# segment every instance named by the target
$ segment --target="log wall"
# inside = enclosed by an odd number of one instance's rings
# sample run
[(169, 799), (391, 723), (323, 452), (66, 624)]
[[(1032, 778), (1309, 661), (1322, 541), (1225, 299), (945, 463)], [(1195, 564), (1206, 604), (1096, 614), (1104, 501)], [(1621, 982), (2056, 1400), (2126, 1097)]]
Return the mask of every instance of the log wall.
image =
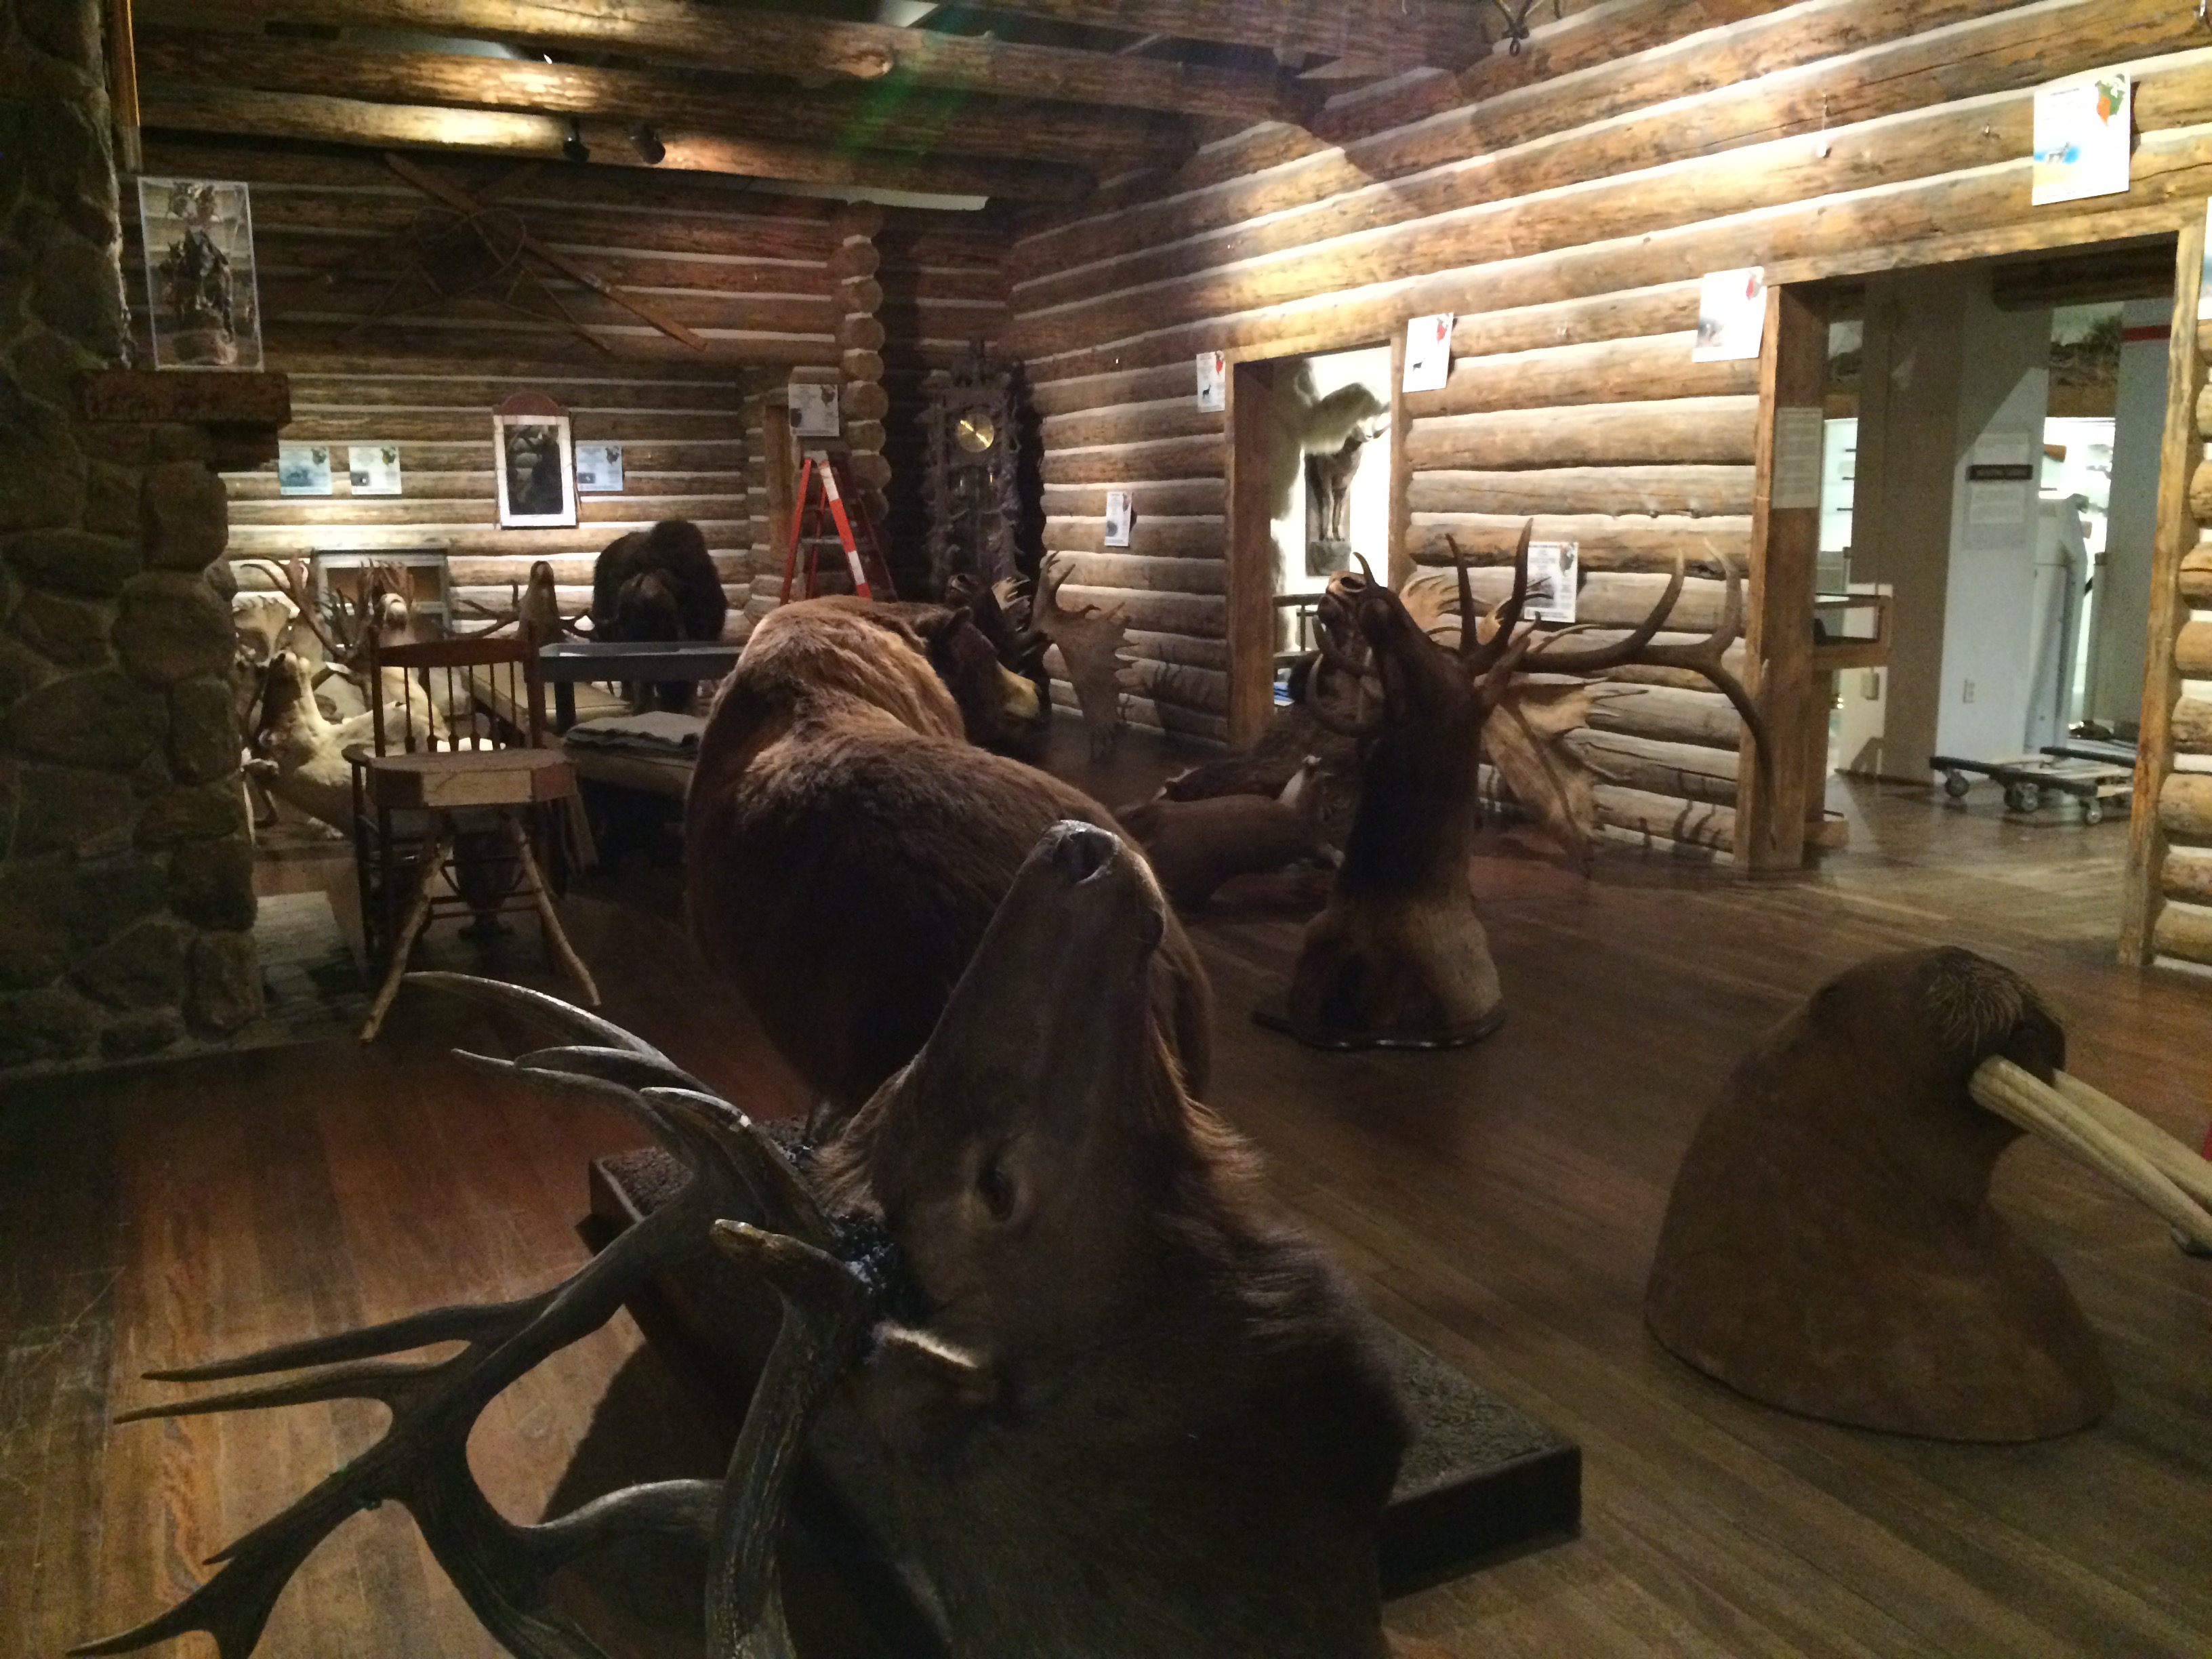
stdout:
[[(1172, 728), (1218, 733), (1227, 700), (1226, 456), (1223, 418), (1194, 409), (1192, 357), (1204, 349), (1265, 359), (1392, 341), (1413, 315), (1458, 313), (1448, 387), (1403, 400), (1393, 558), (1435, 582), (1448, 534), (1485, 564), (1502, 566), (1524, 514), (1540, 535), (1582, 544), (1583, 619), (1625, 626), (1642, 616), (1679, 556), (1693, 569), (1679, 625), (1701, 627), (1719, 613), (1721, 558), (1744, 566), (1751, 550), (1759, 366), (1691, 362), (1699, 279), (1706, 271), (1763, 263), (1771, 281), (1797, 282), (2169, 230), (2201, 216), (2212, 178), (2212, 54), (2191, 9), (2150, 0), (1621, 0), (1541, 27), (1521, 56), (1495, 56), (1457, 76), (1424, 73), (1338, 99), (1308, 131), (1263, 125), (1203, 149), (1171, 179), (1110, 185), (1093, 208), (1036, 229), (1012, 255), (1013, 337), (1045, 414), (1048, 548), (1082, 556), (1081, 599), (1119, 600), (1132, 614), (1145, 719)], [(1624, 832), (1726, 844), (1737, 720), (1717, 695), (1673, 684), (1607, 699), (1592, 756), (1615, 776), (1601, 809)], [(2028, 204), (2033, 88), (2055, 78), (2124, 64), (2135, 70), (2139, 145), (2130, 193), (2041, 210)], [(1105, 553), (1099, 524), (1108, 487), (1132, 489), (1139, 518), (1130, 549)], [(1504, 574), (1493, 568), (1476, 585), (1494, 599)]]
[[(581, 281), (543, 270), (544, 290), (522, 292), (520, 308), (466, 297), (382, 316), (430, 220), (428, 199), (371, 153), (155, 137), (148, 143), (149, 174), (245, 179), (251, 185), (266, 367), (291, 374), (294, 419), (283, 439), (339, 445), (332, 497), (279, 497), (274, 465), (229, 477), (233, 557), (299, 556), (317, 550), (445, 546), (459, 599), (478, 617), (504, 615), (536, 558), (554, 562), (565, 611), (586, 607), (592, 558), (614, 537), (671, 515), (698, 521), (716, 556), (740, 630), (767, 572), (769, 549), (757, 427), (759, 398), (795, 368), (846, 369), (869, 386), (854, 414), (855, 434), (881, 447), (880, 367), (844, 361), (854, 285), (837, 258), (850, 230), (836, 202), (759, 192), (696, 177), (415, 158), (414, 166), (519, 217), (532, 236), (699, 339), (695, 349)], [(1000, 332), (1005, 314), (1000, 244), (953, 216), (894, 211), (882, 216), (913, 357), (951, 362), (971, 336)], [(568, 408), (576, 440), (624, 443), (627, 486), (621, 495), (580, 496), (574, 529), (500, 530), (493, 489), (491, 410), (512, 393), (548, 394)], [(343, 444), (396, 440), (401, 450), (403, 495), (353, 500), (345, 492)], [(133, 303), (143, 305), (146, 274), (131, 212), (125, 274)]]

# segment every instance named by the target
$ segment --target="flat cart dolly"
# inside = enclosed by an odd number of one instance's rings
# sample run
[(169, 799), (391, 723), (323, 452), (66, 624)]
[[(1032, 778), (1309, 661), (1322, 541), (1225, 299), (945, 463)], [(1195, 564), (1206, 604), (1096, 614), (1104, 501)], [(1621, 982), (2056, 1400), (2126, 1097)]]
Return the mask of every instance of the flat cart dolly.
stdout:
[(1954, 799), (1966, 796), (1978, 775), (2002, 784), (2007, 808), (2023, 814), (2037, 811), (2047, 796), (2069, 795), (2081, 801), (2083, 823), (2094, 825), (2103, 821), (2106, 802), (2123, 803), (2132, 794), (2134, 769), (2109, 761), (2079, 759), (2046, 754), (1996, 761), (1979, 761), (1939, 756), (1931, 757), (1931, 769), (1943, 773), (1945, 793)]

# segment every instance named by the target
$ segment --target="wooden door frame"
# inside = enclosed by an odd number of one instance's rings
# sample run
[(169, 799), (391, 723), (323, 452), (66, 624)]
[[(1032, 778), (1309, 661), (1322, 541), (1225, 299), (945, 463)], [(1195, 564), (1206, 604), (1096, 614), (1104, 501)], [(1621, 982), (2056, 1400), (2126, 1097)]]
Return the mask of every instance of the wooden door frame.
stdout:
[(1304, 337), (1226, 351), (1224, 547), (1226, 563), (1227, 742), (1231, 750), (1247, 748), (1261, 738), (1273, 714), (1274, 601), (1271, 503), (1267, 501), (1261, 422), (1249, 416), (1254, 392), (1270, 383), (1281, 367), (1306, 358), (1389, 346), (1391, 351), (1391, 468), (1388, 563), (1394, 582), (1407, 555), (1407, 400), (1402, 392), (1402, 360), (1407, 318), (1396, 319), (1387, 340), (1377, 340), (1370, 331)]

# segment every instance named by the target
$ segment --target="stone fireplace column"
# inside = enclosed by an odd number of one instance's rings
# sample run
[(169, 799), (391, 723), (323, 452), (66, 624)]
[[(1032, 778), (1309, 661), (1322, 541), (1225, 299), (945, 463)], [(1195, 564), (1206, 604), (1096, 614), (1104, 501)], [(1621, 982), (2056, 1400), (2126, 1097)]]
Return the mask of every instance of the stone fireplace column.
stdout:
[(98, 7), (83, 0), (0, 0), (0, 1071), (149, 1055), (189, 1040), (228, 1037), (259, 1012), (252, 843), (240, 778), (240, 738), (228, 674), (236, 646), (228, 600), (227, 503), (213, 465), (271, 453), (289, 404), (283, 376), (128, 372), (128, 328)]

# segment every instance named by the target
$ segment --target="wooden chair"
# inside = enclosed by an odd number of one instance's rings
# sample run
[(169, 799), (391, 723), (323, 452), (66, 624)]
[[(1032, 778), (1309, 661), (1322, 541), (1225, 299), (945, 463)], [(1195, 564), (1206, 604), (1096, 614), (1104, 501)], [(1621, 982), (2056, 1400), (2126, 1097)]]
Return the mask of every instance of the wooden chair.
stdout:
[[(540, 918), (548, 954), (595, 1006), (599, 999), (594, 982), (561, 927), (538, 850), (547, 811), (571, 801), (578, 791), (574, 769), (560, 749), (546, 747), (544, 688), (535, 649), (520, 640), (478, 638), (368, 646), (365, 675), (374, 700), (373, 744), (348, 750), (353, 769), (356, 863), (365, 932), (385, 974), (361, 1036), (372, 1041), (395, 997), (413, 945), (436, 915), (470, 914), (482, 925), (505, 911), (532, 908)], [(496, 687), (495, 715), (479, 711), (480, 690)]]

